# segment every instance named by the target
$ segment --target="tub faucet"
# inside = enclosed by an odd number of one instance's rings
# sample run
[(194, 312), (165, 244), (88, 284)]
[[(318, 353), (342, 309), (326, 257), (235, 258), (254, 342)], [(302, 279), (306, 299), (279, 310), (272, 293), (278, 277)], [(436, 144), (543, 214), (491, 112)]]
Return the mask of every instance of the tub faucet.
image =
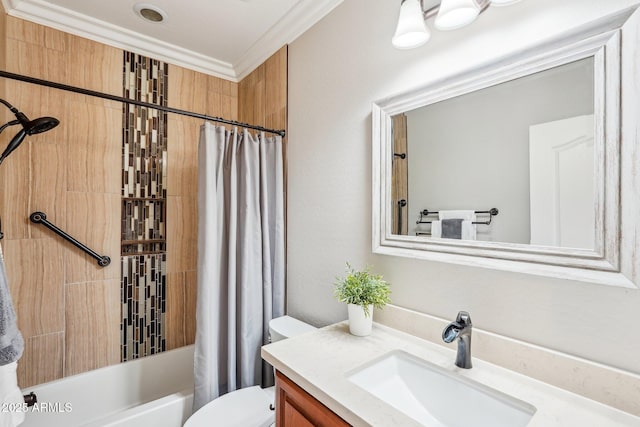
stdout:
[(461, 368), (468, 369), (472, 368), (471, 353), (471, 339), (472, 325), (469, 313), (465, 311), (460, 311), (457, 316), (455, 321), (446, 326), (442, 334), (443, 340), (447, 343), (452, 343), (457, 337), (458, 339), (457, 356), (456, 357), (455, 365)]

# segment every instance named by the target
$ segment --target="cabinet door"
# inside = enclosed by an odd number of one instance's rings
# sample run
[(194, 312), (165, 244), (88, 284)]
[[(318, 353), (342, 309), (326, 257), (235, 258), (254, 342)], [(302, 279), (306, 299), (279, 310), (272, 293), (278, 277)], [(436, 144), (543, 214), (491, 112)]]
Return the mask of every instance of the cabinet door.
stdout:
[(285, 376), (279, 372), (276, 372), (276, 427), (346, 427), (350, 425), (345, 421)]

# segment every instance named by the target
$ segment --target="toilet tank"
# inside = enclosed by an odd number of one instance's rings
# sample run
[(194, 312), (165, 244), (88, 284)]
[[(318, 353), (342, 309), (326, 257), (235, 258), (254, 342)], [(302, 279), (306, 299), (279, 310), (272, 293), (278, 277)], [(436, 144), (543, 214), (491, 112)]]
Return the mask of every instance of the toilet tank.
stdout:
[(271, 342), (275, 342), (311, 331), (316, 329), (316, 328), (295, 318), (286, 315), (271, 320), (269, 323), (269, 331), (271, 339)]

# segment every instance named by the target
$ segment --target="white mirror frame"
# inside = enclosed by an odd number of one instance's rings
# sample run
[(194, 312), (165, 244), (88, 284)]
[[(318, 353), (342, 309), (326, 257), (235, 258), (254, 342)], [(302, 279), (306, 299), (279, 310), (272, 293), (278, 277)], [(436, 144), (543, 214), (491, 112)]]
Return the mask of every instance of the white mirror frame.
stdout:
[[(372, 112), (373, 135), (372, 240), (374, 253), (439, 261), (631, 288), (640, 288), (640, 74), (640, 49), (640, 10), (635, 6), (619, 13), (605, 17), (576, 31), (488, 67), (464, 73), (414, 91), (374, 102)], [(588, 57), (594, 57), (594, 105), (596, 165), (595, 226), (595, 249), (589, 250), (478, 241), (461, 241), (392, 234), (391, 176), (393, 143), (390, 118), (394, 115)]]

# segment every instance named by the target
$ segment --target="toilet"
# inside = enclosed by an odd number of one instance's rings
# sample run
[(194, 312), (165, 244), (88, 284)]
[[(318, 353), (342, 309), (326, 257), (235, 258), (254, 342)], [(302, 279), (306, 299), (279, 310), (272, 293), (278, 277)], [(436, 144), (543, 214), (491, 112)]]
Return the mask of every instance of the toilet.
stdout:
[[(207, 427), (213, 425), (223, 425), (227, 427), (269, 427), (275, 425), (275, 411), (270, 409), (275, 400), (275, 386), (263, 389), (259, 386), (246, 387), (226, 394), (210, 402), (194, 413), (185, 423), (183, 427)], [(289, 316), (283, 316), (270, 320), (269, 325), (269, 331), (271, 342), (275, 342), (317, 329), (312, 326)]]

